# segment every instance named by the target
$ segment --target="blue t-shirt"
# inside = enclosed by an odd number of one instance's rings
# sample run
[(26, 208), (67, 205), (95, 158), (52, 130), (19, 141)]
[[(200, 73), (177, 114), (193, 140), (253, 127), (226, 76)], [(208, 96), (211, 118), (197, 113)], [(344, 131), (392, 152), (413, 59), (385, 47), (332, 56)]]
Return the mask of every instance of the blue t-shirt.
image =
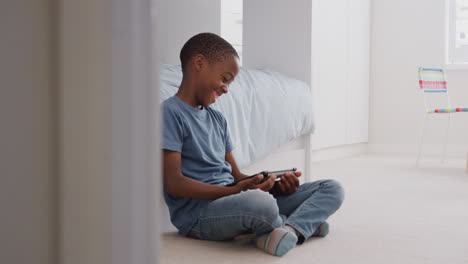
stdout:
[[(197, 109), (189, 105), (176, 96), (173, 96), (163, 102), (162, 106), (163, 114), (163, 132), (162, 149), (165, 149), (181, 153), (181, 167), (183, 175), (192, 179), (205, 183), (215, 185), (225, 185), (231, 183), (234, 179), (231, 174), (232, 170), (230, 165), (225, 159), (225, 154), (232, 151), (232, 144), (227, 127), (227, 123), (223, 115), (219, 112), (209, 107), (207, 108)], [(182, 235), (187, 235), (198, 220), (200, 209), (210, 201), (173, 196), (167, 193), (164, 187), (164, 197), (169, 209), (171, 217), (171, 221), (179, 230)]]

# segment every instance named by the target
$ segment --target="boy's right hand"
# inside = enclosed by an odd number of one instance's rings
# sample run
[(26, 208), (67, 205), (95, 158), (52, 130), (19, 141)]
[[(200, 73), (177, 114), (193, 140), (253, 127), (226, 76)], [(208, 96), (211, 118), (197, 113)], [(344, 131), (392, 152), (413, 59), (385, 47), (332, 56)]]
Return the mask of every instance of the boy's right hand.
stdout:
[(259, 183), (263, 180), (264, 176), (261, 174), (259, 174), (254, 177), (250, 179), (244, 180), (237, 183), (234, 187), (238, 187), (240, 191), (245, 191), (251, 189), (260, 189), (264, 191), (268, 191), (273, 187), (275, 183), (276, 177), (275, 175), (270, 175), (269, 179), (264, 182), (260, 184)]

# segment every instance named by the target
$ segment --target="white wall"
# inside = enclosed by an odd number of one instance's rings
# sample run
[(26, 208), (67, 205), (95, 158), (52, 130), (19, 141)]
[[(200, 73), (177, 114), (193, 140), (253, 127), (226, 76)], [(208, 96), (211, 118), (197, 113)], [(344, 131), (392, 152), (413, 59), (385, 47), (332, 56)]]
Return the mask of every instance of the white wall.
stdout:
[(158, 20), (159, 28), (160, 59), (162, 63), (171, 64), (180, 64), (179, 54), (182, 47), (189, 38), (196, 34), (204, 32), (209, 32), (221, 35), (221, 0), (166, 0), (161, 2), (158, 12), (159, 16)]
[(244, 1), (243, 12), (243, 52), (244, 56), (243, 65), (249, 67), (269, 68), (305, 82), (311, 86), (311, 54), (312, 50), (311, 46), (312, 22), (312, 4), (310, 0), (297, 0), (293, 2), (295, 4), (285, 4), (285, 2), (280, 0), (253, 0), (249, 1)]
[[(396, 0), (392, 1), (380, 0), (373, 0), (372, 5), (372, 31), (370, 117), (370, 142), (376, 150), (393, 151), (415, 152), (423, 111), (423, 99), (417, 87), (417, 67), (422, 66), (443, 66), (444, 60), (444, 31), (445, 21), (444, 0), (416, 0), (412, 1)], [(468, 146), (468, 114), (454, 115), (454, 122), (451, 132), (449, 153), (460, 154), (465, 153)], [(468, 105), (468, 71), (448, 71), (449, 88), (454, 105), (459, 104)], [(443, 144), (444, 128), (446, 124), (445, 116), (438, 116), (428, 123), (429, 127), (425, 139), (427, 143)], [(443, 149), (439, 146), (431, 149), (440, 153)]]
[(51, 62), (49, 46), (50, 42), (51, 5), (49, 0), (18, 0), (0, 2), (0, 153), (0, 263), (24, 264), (28, 263), (45, 264), (55, 263), (55, 218), (56, 214), (54, 202), (55, 194), (55, 172), (52, 162), (54, 158), (54, 147), (52, 143), (51, 129), (53, 125), (51, 109), (51, 100), (53, 92), (50, 68)]

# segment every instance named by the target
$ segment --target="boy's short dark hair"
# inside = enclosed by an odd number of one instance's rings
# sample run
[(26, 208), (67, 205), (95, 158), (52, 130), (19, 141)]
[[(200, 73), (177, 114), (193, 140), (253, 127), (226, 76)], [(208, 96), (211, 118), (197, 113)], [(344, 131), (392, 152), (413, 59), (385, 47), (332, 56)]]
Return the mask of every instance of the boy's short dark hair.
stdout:
[(192, 37), (186, 42), (181, 50), (180, 54), (180, 58), (183, 72), (185, 70), (185, 66), (188, 60), (194, 56), (198, 54), (202, 54), (206, 57), (208, 61), (212, 62), (217, 61), (221, 61), (225, 59), (229, 56), (234, 56), (239, 58), (238, 54), (231, 44), (219, 36), (215, 34), (211, 33), (201, 33)]

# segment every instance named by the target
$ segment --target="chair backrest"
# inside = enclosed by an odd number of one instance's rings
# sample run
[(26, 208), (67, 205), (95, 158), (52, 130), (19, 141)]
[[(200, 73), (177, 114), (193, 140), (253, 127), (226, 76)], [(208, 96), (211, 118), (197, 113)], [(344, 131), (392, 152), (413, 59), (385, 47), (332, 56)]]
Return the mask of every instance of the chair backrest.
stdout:
[(447, 92), (447, 86), (446, 75), (444, 70), (439, 68), (426, 68), (420, 67), (418, 71), (419, 79), (419, 88), (424, 92)]
[[(440, 68), (431, 68), (419, 67), (418, 71), (419, 81), (419, 89), (423, 92), (424, 96), (424, 102), (427, 113), (442, 113), (455, 112), (455, 110), (452, 111), (451, 106), (446, 76), (444, 69)], [(438, 93), (442, 93), (446, 96), (443, 96), (437, 100), (433, 96), (429, 96), (432, 98), (427, 98), (426, 95), (428, 93), (434, 94)]]

